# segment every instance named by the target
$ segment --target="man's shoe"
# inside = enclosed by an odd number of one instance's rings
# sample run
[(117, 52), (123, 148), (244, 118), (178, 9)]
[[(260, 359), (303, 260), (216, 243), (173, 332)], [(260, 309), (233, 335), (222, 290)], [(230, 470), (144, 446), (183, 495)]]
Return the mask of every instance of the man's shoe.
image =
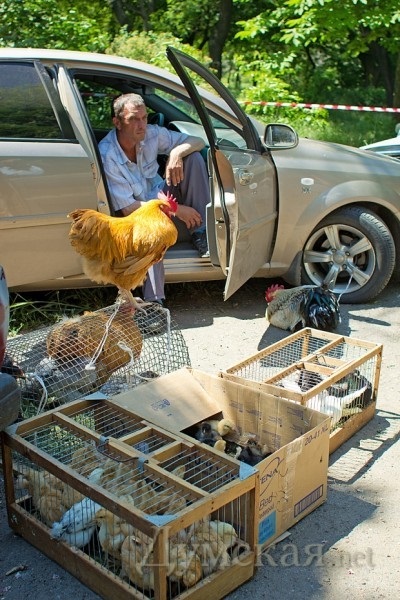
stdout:
[(209, 257), (209, 252), (207, 238), (206, 231), (200, 231), (198, 232), (194, 232), (191, 237), (193, 245), (199, 253), (200, 257), (204, 258)]

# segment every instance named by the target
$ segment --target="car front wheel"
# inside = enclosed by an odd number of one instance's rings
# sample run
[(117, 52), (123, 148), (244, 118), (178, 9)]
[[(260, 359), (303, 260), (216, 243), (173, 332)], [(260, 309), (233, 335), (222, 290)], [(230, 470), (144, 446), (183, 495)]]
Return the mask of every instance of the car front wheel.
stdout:
[(327, 217), (315, 228), (304, 247), (302, 263), (302, 283), (321, 285), (326, 284), (339, 296), (342, 303), (361, 303), (370, 301), (383, 290), (389, 281), (393, 272), (395, 263), (395, 247), (392, 235), (383, 221), (373, 212), (361, 207), (346, 207)]

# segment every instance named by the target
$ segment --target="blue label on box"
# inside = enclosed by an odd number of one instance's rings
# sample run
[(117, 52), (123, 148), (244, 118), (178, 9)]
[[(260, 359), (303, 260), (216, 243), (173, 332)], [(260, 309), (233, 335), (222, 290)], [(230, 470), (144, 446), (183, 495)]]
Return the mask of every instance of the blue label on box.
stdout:
[(258, 543), (263, 545), (271, 536), (275, 535), (276, 531), (276, 511), (273, 511), (270, 515), (260, 522), (259, 526)]

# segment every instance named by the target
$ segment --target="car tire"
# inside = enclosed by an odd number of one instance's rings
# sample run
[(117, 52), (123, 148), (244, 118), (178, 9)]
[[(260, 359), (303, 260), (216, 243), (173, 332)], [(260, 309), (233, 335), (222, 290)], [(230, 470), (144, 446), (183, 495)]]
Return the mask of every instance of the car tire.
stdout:
[(387, 285), (392, 275), (395, 264), (395, 244), (390, 231), (384, 222), (373, 212), (361, 207), (345, 207), (328, 216), (312, 232), (303, 249), (301, 278), (302, 284), (327, 284), (338, 295), (342, 303), (365, 303), (376, 297)]

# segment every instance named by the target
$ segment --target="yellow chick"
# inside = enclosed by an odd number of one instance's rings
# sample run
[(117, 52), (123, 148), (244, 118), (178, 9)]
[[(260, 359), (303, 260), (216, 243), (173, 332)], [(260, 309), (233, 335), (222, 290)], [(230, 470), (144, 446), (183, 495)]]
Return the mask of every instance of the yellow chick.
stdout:
[(143, 540), (140, 542), (134, 534), (125, 538), (121, 546), (121, 560), (122, 568), (121, 575), (128, 577), (131, 582), (139, 587), (143, 590), (154, 590), (154, 571), (152, 566), (153, 560), (152, 543), (147, 543)]
[(226, 440), (222, 439), (218, 439), (214, 444), (214, 448), (219, 451), (225, 453), (226, 449)]
[(63, 504), (63, 492), (57, 488), (45, 487), (42, 488), (42, 494), (38, 501), (37, 507), (44, 523), (51, 528), (53, 522), (61, 520), (68, 507)]
[(211, 527), (208, 518), (194, 523), (189, 530), (188, 537), (188, 545), (196, 552), (200, 559), (203, 569), (203, 575), (206, 576), (217, 570), (222, 570), (231, 564), (231, 559), (226, 549), (228, 549), (223, 540), (217, 533), (214, 527)]
[(78, 448), (72, 455), (71, 460), (68, 466), (84, 476), (88, 476), (95, 468), (101, 466), (104, 461), (104, 459), (101, 455), (93, 446), (89, 445), (85, 445)]
[(212, 429), (222, 437), (224, 437), (230, 434), (237, 434), (237, 428), (233, 421), (227, 418), (224, 418), (220, 420), (209, 420), (205, 421), (210, 425)]
[(180, 582), (187, 588), (194, 586), (202, 577), (202, 568), (201, 559), (195, 551), (189, 550), (186, 544), (174, 544), (171, 542), (169, 546), (169, 564), (168, 575), (170, 580), (173, 581)]
[(228, 549), (232, 547), (237, 543), (238, 539), (238, 535), (234, 527), (230, 523), (217, 520), (209, 521), (209, 525), (214, 531), (222, 540), (224, 544)]
[(99, 526), (98, 537), (100, 544), (107, 557), (110, 553), (113, 557), (120, 559), (121, 557), (121, 547), (126, 536), (123, 531), (122, 523), (122, 519), (105, 508), (101, 508), (96, 514), (96, 521)]

